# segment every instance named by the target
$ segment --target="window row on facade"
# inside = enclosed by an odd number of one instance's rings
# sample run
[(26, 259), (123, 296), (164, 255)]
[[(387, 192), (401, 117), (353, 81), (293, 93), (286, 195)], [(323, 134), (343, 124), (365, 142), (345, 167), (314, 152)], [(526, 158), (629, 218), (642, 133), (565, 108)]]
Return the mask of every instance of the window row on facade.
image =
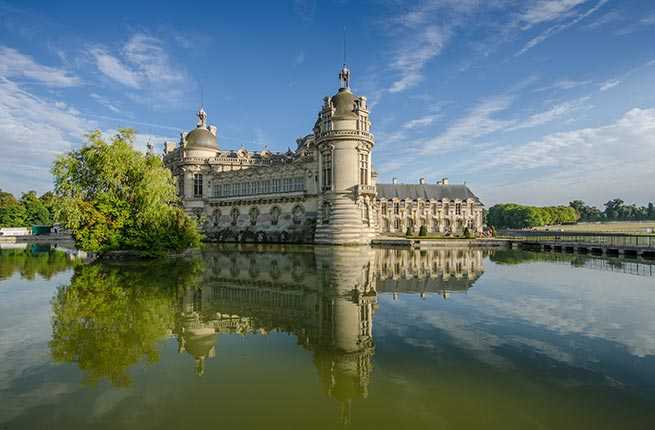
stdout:
[(431, 211), (433, 215), (438, 215), (442, 211), (447, 214), (454, 210), (454, 215), (462, 215), (468, 207), (469, 214), (474, 214), (475, 206), (475, 202), (463, 203), (465, 202), (445, 201), (426, 201), (400, 200), (398, 201), (381, 202), (380, 207), (380, 211), (385, 216), (390, 210), (396, 215), (400, 214), (401, 210), (408, 209), (417, 209), (421, 213), (427, 211)]
[(279, 178), (262, 180), (239, 183), (215, 183), (212, 188), (212, 197), (216, 198), (227, 197), (247, 196), (251, 195), (280, 193), (297, 192), (304, 191), (305, 185), (303, 177), (293, 177), (289, 178)]
[(455, 220), (447, 219), (427, 219), (422, 217), (417, 220), (413, 218), (394, 217), (392, 220), (384, 219), (382, 223), (382, 227), (383, 231), (392, 232), (402, 232), (408, 228), (412, 230), (418, 229), (422, 226), (426, 227), (428, 232), (443, 233), (461, 232), (465, 227), (471, 229), (475, 229), (475, 223), (473, 219), (464, 220), (460, 219)]

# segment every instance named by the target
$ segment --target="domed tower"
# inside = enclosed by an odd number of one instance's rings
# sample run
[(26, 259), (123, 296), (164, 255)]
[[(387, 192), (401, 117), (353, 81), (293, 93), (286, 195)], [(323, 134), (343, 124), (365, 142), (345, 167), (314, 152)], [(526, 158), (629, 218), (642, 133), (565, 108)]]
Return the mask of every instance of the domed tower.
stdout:
[(217, 142), (217, 135), (216, 127), (207, 124), (207, 115), (202, 107), (197, 114), (198, 118), (198, 122), (196, 128), (188, 133), (181, 135), (181, 143), (184, 153), (183, 158), (211, 158), (216, 156), (219, 150)]
[(217, 142), (217, 128), (207, 124), (207, 115), (202, 107), (197, 114), (198, 120), (196, 128), (187, 133), (181, 133), (178, 178), (178, 192), (183, 200), (185, 210), (189, 213), (202, 213), (204, 206), (204, 199), (209, 195), (209, 178), (212, 172), (207, 161), (219, 155), (219, 148)]
[(316, 143), (319, 153), (320, 214), (315, 237), (316, 243), (339, 244), (369, 244), (375, 232), (373, 209), (376, 190), (371, 171), (371, 152), (374, 144), (366, 98), (354, 95), (350, 88), (350, 72), (345, 63), (339, 75), (340, 88), (334, 96), (325, 98), (314, 129)]

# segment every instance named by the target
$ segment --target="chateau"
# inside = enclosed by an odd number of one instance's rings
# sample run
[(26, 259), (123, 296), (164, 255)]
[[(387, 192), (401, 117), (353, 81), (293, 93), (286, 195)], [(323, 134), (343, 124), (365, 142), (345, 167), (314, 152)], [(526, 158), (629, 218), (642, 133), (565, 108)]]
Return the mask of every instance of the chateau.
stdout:
[(283, 153), (273, 153), (265, 149), (254, 153), (246, 149), (226, 150), (219, 148), (216, 127), (208, 124), (206, 111), (200, 108), (196, 129), (182, 134), (179, 143), (165, 143), (163, 160), (176, 179), (185, 210), (199, 218), (207, 238), (220, 241), (287, 242), (330, 244), (366, 244), (379, 235), (404, 235), (408, 230), (417, 235), (422, 225), (431, 233), (462, 234), (465, 228), (474, 233), (482, 232), (483, 204), (465, 185), (450, 185), (446, 178), (436, 184), (427, 184), (423, 178), (416, 184), (378, 184), (372, 161), (374, 142), (366, 97), (354, 95), (350, 88), (350, 70), (344, 65), (339, 74), (340, 87), (336, 95), (325, 97), (312, 133), (296, 140), (297, 148)]

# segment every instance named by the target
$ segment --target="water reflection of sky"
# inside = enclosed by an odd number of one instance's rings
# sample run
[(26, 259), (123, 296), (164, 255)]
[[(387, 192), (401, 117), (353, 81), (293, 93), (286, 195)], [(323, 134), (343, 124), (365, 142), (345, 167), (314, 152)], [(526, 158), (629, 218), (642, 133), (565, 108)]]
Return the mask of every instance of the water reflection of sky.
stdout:
[[(468, 351), (482, 361), (499, 366), (513, 365), (503, 354), (507, 347), (540, 354), (572, 366), (629, 374), (634, 384), (655, 385), (655, 283), (652, 278), (583, 269), (542, 262), (508, 266), (498, 265), (486, 261), (484, 274), (466, 294), (451, 294), (446, 301), (438, 296), (428, 296), (425, 301), (413, 296), (401, 296), (395, 301), (391, 295), (379, 296), (380, 307), (386, 311), (376, 317), (376, 335), (383, 336), (392, 331), (410, 345), (431, 349), (443, 348), (453, 345)], [(449, 346), (437, 345), (424, 335), (431, 330), (435, 330), (447, 336)]]

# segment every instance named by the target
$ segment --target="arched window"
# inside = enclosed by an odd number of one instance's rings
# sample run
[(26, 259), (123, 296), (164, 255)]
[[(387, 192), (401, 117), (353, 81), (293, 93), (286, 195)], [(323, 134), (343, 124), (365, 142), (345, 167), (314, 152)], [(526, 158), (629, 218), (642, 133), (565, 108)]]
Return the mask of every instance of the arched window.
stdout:
[(231, 222), (232, 225), (235, 226), (237, 225), (239, 216), (240, 216), (240, 212), (238, 208), (236, 208), (236, 207), (232, 209), (231, 214), (232, 221)]
[(258, 208), (254, 207), (252, 207), (249, 212), (250, 224), (254, 226), (257, 222), (257, 218), (258, 218), (260, 212), (259, 212)]
[(218, 226), (220, 224), (221, 214), (222, 216), (220, 209), (215, 209), (213, 215), (213, 223), (214, 227)]
[(305, 212), (304, 208), (300, 205), (296, 205), (293, 209), (292, 213), (292, 217), (293, 223), (297, 225), (301, 224), (304, 220), (304, 216)]
[(281, 212), (280, 208), (276, 206), (272, 207), (270, 212), (271, 218), (271, 224), (273, 225), (277, 225), (278, 223)]

